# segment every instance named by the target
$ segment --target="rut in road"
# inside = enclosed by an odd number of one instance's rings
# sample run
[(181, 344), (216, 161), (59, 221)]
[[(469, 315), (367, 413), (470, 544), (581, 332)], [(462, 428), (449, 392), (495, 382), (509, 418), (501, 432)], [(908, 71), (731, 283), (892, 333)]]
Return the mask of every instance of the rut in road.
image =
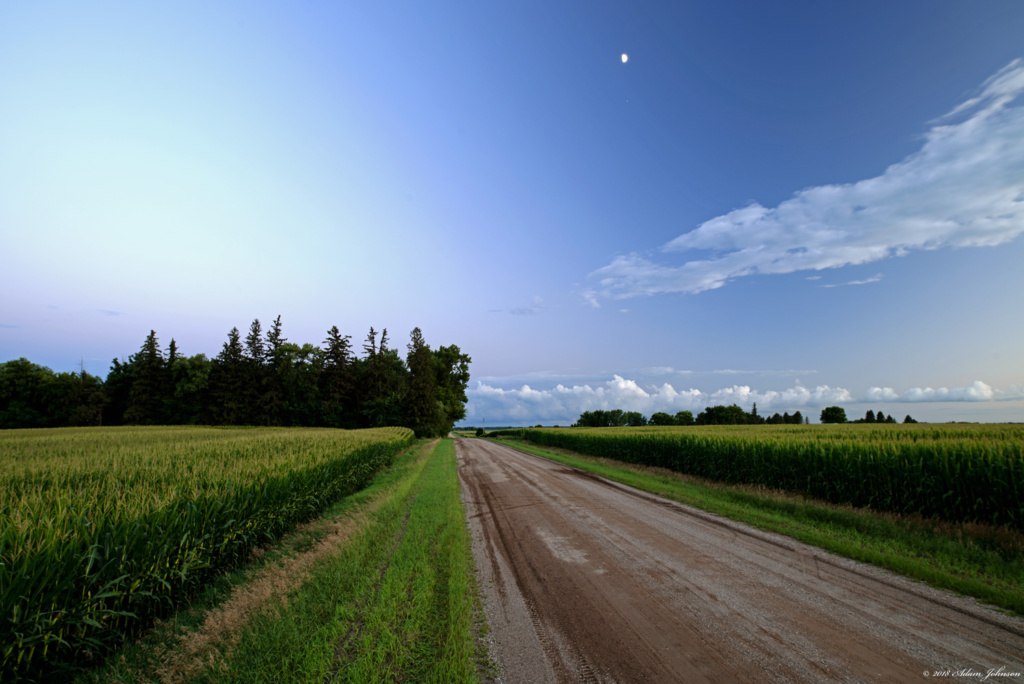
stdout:
[[(480, 586), (493, 586), (487, 607), (504, 669), (503, 681), (611, 682), (923, 681), (925, 671), (1024, 672), (1024, 620), (996, 612), (967, 599), (936, 590), (859, 563), (626, 487), (486, 440), (461, 439), (456, 441), (463, 489), (476, 540), (477, 563), (484, 575)], [(502, 643), (516, 644), (502, 652)]]

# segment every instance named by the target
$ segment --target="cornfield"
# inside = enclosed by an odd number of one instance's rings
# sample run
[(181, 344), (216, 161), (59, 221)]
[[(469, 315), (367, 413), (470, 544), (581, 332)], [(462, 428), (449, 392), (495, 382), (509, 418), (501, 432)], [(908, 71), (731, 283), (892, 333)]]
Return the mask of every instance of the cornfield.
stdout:
[(45, 679), (90, 662), (127, 639), (219, 571), (247, 557), (252, 547), (269, 541), (366, 484), (375, 473), (413, 440), (412, 432), (402, 427), (365, 430), (160, 428), (101, 428), (6, 431), (0, 434), (0, 680)]
[(723, 482), (759, 485), (800, 493), (834, 503), (964, 522), (984, 522), (1024, 529), (1024, 425), (951, 425), (741, 426), (540, 429), (505, 430), (493, 434), (518, 437), (539, 444), (640, 465), (653, 466)]

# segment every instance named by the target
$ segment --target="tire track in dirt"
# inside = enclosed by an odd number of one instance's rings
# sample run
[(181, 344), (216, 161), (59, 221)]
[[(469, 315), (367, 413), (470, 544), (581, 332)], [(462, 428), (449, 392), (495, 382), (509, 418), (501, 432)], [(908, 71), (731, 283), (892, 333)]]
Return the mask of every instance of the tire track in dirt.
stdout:
[[(457, 441), (464, 495), (474, 532), (478, 568), (486, 570), (493, 589), (486, 605), (499, 644), (496, 659), (503, 664), (502, 681), (538, 681), (538, 660), (546, 681), (922, 681), (924, 672), (970, 668), (985, 673), (990, 667), (1024, 672), (1024, 622), (967, 600), (807, 546), (781, 536), (757, 530), (490, 442), (464, 439)], [(503, 653), (503, 640), (515, 645)]]

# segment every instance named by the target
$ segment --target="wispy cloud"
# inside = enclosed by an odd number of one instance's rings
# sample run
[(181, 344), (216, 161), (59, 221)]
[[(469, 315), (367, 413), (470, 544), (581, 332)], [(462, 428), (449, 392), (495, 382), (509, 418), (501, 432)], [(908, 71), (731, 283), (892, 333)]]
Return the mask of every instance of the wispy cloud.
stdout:
[(124, 315), (122, 312), (114, 311), (115, 310), (97, 309), (98, 313), (108, 316), (119, 316)]
[(856, 286), (878, 282), (883, 279), (883, 274), (880, 273), (872, 277), (866, 279), (849, 281), (845, 283), (833, 284), (827, 284), (820, 286), (826, 288), (830, 288), (844, 286)]
[(16, 329), (20, 326), (17, 325), (0, 323), (0, 328), (11, 329)]
[(738, 404), (748, 410), (755, 402), (761, 414), (775, 412), (800, 410), (816, 418), (813, 412), (830, 405), (897, 403), (962, 402), (990, 402), (1024, 400), (1024, 386), (1011, 386), (1005, 390), (994, 389), (980, 380), (962, 388), (913, 388), (900, 393), (890, 388), (872, 387), (863, 396), (856, 396), (849, 389), (821, 384), (814, 387), (805, 387), (799, 383), (785, 390), (758, 390), (746, 385), (734, 385), (708, 392), (693, 388), (679, 390), (668, 383), (646, 385), (614, 374), (612, 379), (604, 383), (559, 384), (547, 389), (538, 389), (528, 384), (508, 390), (479, 380), (468, 391), (467, 421), (473, 423), (485, 419), (491, 424), (571, 423), (584, 411), (617, 409), (639, 411), (648, 416), (657, 411), (672, 413), (686, 409), (696, 413), (708, 406)]
[(510, 309), (509, 312), (513, 315), (538, 315), (545, 307), (543, 299), (538, 296), (534, 296), (530, 305), (517, 307)]
[(759, 274), (781, 274), (807, 270), (820, 270), (867, 263), (917, 250), (990, 246), (1006, 243), (1024, 232), (1024, 111), (1018, 99), (1024, 90), (1024, 63), (1018, 58), (983, 83), (979, 93), (936, 121), (925, 134), (922, 148), (874, 177), (846, 185), (824, 185), (801, 190), (773, 209), (754, 203), (710, 220), (662, 246), (662, 253), (710, 252), (710, 256), (692, 259), (679, 265), (665, 265), (636, 254), (621, 256), (589, 275), (600, 284), (593, 292), (616, 299), (664, 293), (696, 293), (721, 287), (734, 278)]

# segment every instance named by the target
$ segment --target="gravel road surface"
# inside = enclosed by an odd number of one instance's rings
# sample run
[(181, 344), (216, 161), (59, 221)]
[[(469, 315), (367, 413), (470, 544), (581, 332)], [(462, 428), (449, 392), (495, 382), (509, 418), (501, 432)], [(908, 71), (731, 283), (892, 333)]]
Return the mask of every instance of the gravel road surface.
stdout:
[(474, 549), (502, 682), (868, 682), (979, 681), (1024, 681), (1024, 640), (1024, 620), (994, 611), (985, 606), (816, 549), (678, 504), (482, 439), (457, 439), (459, 471), (474, 540)]

